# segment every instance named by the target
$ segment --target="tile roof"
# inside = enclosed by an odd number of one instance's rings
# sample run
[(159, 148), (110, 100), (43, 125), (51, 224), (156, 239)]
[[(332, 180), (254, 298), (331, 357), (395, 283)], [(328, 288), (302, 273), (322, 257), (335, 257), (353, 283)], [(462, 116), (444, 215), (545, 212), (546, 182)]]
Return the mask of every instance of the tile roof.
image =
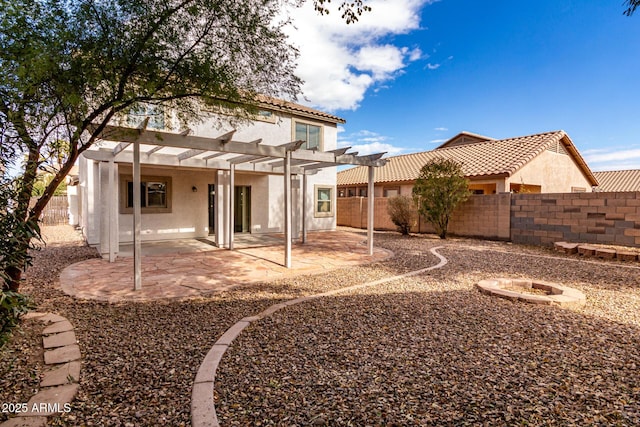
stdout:
[(640, 191), (640, 170), (621, 170), (617, 171), (611, 171), (593, 172), (599, 183), (596, 191), (610, 192), (633, 191)]
[(346, 120), (337, 116), (324, 112), (305, 106), (291, 102), (262, 95), (258, 95), (257, 101), (265, 107), (281, 111), (285, 111), (294, 114), (305, 117), (318, 119), (334, 123), (346, 123)]
[[(387, 164), (382, 167), (375, 168), (374, 182), (395, 182), (412, 181), (416, 179), (422, 166), (428, 161), (438, 157), (453, 159), (462, 163), (463, 172), (467, 178), (474, 179), (510, 176), (547, 149), (553, 149), (561, 140), (565, 150), (570, 153), (595, 186), (596, 180), (568, 136), (563, 130), (544, 133), (500, 140), (492, 140), (440, 148), (430, 151), (402, 155), (388, 158)], [(367, 167), (356, 167), (342, 171), (337, 174), (337, 185), (343, 185), (367, 184)]]

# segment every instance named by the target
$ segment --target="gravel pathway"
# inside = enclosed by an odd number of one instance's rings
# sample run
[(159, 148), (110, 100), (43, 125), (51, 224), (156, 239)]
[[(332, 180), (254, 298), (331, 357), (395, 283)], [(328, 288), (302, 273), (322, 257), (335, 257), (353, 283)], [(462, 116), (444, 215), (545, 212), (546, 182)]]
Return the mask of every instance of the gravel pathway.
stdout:
[[(366, 288), (289, 307), (251, 326), (240, 335), (223, 358), (216, 380), (216, 410), (223, 425), (639, 425), (640, 388), (638, 378), (640, 330), (640, 271), (611, 263), (587, 263), (527, 256), (523, 252), (554, 256), (554, 252), (505, 244), (462, 239), (448, 241), (440, 252), (450, 260), (442, 270), (373, 288)], [(25, 290), (40, 304), (39, 310), (60, 313), (74, 324), (84, 359), (80, 390), (71, 412), (52, 419), (52, 425), (169, 426), (189, 425), (191, 385), (204, 355), (221, 334), (236, 321), (286, 299), (345, 287), (429, 266), (439, 262), (427, 250), (444, 242), (424, 236), (403, 238), (390, 232), (377, 235), (377, 244), (396, 252), (396, 257), (382, 263), (332, 271), (322, 275), (293, 278), (238, 289), (199, 300), (163, 302), (111, 304), (73, 300), (58, 289), (55, 282), (60, 270), (69, 263), (95, 256), (95, 251), (82, 245), (68, 227), (46, 229), (50, 242), (64, 240), (36, 254), (36, 267), (30, 270)], [(480, 294), (473, 286), (476, 280), (503, 275), (554, 281), (577, 288), (587, 295), (587, 307), (575, 310), (517, 304)], [(0, 378), (0, 390), (12, 385), (15, 377)], [(15, 368), (29, 376), (29, 362)], [(3, 352), (0, 363), (7, 362)]]

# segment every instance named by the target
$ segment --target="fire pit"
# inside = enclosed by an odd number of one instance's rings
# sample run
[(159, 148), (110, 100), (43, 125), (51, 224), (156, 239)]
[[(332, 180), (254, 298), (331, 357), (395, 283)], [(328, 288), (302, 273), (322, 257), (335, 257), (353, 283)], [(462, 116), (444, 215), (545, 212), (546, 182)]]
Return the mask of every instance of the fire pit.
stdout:
[(535, 304), (567, 306), (577, 306), (584, 305), (586, 300), (585, 296), (582, 292), (572, 288), (553, 283), (525, 279), (493, 278), (492, 279), (482, 280), (476, 284), (479, 290), (486, 294), (493, 295), (515, 301), (517, 300)]

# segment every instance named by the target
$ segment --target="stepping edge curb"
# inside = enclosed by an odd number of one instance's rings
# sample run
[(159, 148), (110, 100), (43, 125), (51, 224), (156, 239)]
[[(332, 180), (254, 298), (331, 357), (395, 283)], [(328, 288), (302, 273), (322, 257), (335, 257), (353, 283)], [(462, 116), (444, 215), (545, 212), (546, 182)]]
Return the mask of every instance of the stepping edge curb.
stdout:
[(430, 248), (430, 252), (440, 260), (437, 265), (374, 281), (290, 300), (273, 305), (254, 316), (245, 317), (229, 328), (213, 345), (205, 357), (197, 373), (192, 389), (191, 412), (192, 427), (220, 427), (215, 408), (214, 398), (215, 378), (217, 369), (224, 354), (237, 336), (253, 322), (263, 319), (286, 307), (327, 296), (371, 286), (374, 286), (421, 274), (428, 271), (441, 268), (447, 264), (448, 260), (436, 251), (444, 246)]
[(66, 318), (52, 313), (46, 313), (30, 312), (23, 316), (24, 319), (35, 319), (47, 325), (42, 332), (45, 365), (51, 369), (46, 371), (41, 379), (39, 391), (27, 402), (27, 412), (22, 412), (2, 423), (0, 427), (34, 426), (35, 427), (46, 426), (48, 416), (68, 410), (69, 405), (78, 392), (81, 363), (81, 356), (73, 326)]

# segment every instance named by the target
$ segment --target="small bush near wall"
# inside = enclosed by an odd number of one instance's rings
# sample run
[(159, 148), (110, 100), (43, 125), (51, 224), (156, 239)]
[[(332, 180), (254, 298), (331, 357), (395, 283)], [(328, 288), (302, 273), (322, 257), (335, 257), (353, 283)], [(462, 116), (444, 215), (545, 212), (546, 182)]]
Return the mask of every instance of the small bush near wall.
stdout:
[(387, 199), (387, 212), (392, 222), (397, 226), (402, 235), (408, 235), (412, 227), (415, 227), (417, 220), (417, 213), (415, 205), (412, 199), (406, 196), (398, 196)]

